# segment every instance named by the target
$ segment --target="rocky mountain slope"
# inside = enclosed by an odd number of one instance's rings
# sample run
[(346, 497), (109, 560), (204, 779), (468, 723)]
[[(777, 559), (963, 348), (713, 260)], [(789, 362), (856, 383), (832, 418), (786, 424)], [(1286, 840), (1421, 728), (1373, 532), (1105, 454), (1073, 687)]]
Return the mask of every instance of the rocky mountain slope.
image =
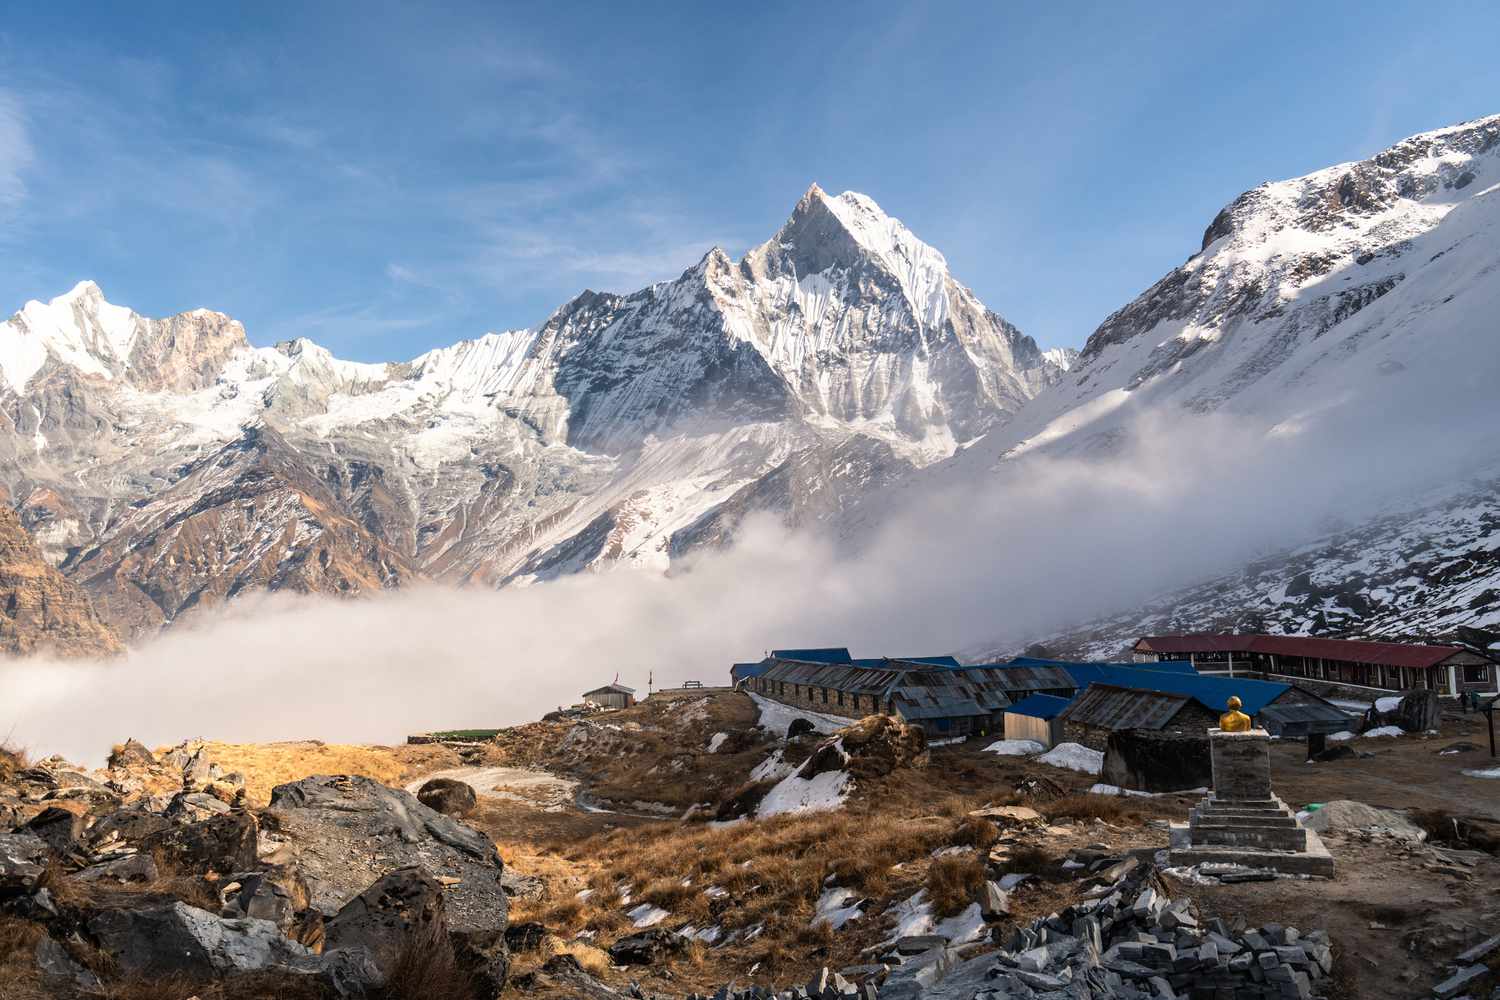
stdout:
[[(1252, 562), (1241, 570), (1164, 596), (1140, 608), (1082, 625), (1039, 642), (1051, 656), (1115, 660), (1142, 635), (1211, 631), (1325, 635), (1346, 638), (1451, 640), (1461, 628), (1500, 632), (1500, 479), (1488, 478), (1413, 510), (1392, 510), (1358, 526), (1333, 533), (1306, 545)], [(984, 650), (980, 657), (1012, 656), (1020, 650), (1008, 646)]]
[(86, 594), (48, 563), (21, 524), (18, 515), (7, 506), (0, 503), (0, 653), (19, 656), (44, 651), (55, 654), (87, 656), (112, 655), (123, 649), (115, 632), (100, 619)]
[[(1467, 492), (1437, 513), (1416, 497), (1493, 467), (1500, 446), (1489, 401), (1500, 378), (1494, 319), (1500, 315), (1500, 115), (1411, 137), (1370, 158), (1259, 187), (1236, 198), (1209, 225), (1197, 252), (1097, 328), (1064, 378), (1025, 407), (1016, 419), (942, 463), (902, 476), (895, 488), (856, 499), (851, 525), (881, 524), (899, 498), (937, 489), (981, 491), (1039, 458), (1095, 463), (1125, 488), (1165, 507), (1195, 501), (1222, 514), (1221, 537), (1231, 536), (1242, 521), (1270, 522), (1259, 510), (1268, 504), (1284, 510), (1279, 537), (1254, 540), (1258, 552), (1294, 547), (1326, 534), (1330, 517), (1361, 527), (1310, 556), (1305, 551), (1251, 567), (1236, 579), (1209, 584), (1162, 617), (1123, 609), (1132, 635), (1153, 628), (1208, 628), (1255, 619), (1293, 630), (1384, 632), (1493, 621), (1500, 610), (1500, 580), (1491, 551), (1494, 483)], [(1155, 562), (1179, 560), (1186, 539), (1158, 539)], [(1361, 520), (1384, 502), (1408, 513)], [(1078, 511), (1077, 545), (1089, 544), (1086, 512)], [(1353, 587), (1346, 607), (1326, 588)], [(1303, 575), (1330, 582), (1301, 593)], [(1402, 558), (1410, 559), (1417, 580), (1403, 581)], [(1421, 613), (1423, 599), (1441, 593), (1440, 606)], [(1138, 486), (1149, 466), (1156, 488)], [(1390, 563), (1374, 573), (1376, 550)], [(1451, 554), (1420, 572), (1439, 551)]]
[(736, 263), (716, 248), (680, 277), (625, 296), (585, 292), (533, 329), (491, 334), (393, 364), (346, 363), (306, 339), (257, 349), (229, 316), (202, 309), (155, 321), (109, 303), (89, 281), (48, 303), (30, 302), (0, 329), (0, 476), (48, 558), (95, 596), (103, 612), (135, 637), (244, 592), (266, 588), (352, 594), (423, 578), (500, 586), (624, 563), (659, 570), (698, 547), (727, 541), (745, 513), (769, 510), (796, 524), (833, 516), (870, 485), (937, 460), (999, 425), (1064, 372), (1071, 355), (1043, 352), (951, 277), (942, 256), (860, 194), (830, 196), (813, 186), (777, 234)]

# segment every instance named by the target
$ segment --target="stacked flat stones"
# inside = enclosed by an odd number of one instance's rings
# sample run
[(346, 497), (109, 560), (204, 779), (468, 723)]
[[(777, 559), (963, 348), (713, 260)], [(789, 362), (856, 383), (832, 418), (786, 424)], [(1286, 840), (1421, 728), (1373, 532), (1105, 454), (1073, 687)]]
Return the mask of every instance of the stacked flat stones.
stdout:
[(1191, 865), (1206, 862), (1227, 862), (1304, 874), (1333, 875), (1333, 861), (1319, 840), (1299, 823), (1293, 810), (1270, 790), (1269, 735), (1263, 730), (1231, 732), (1210, 729), (1210, 749), (1214, 788), (1190, 813), (1186, 844), (1173, 850), (1171, 860), (1174, 865)]
[(1162, 894), (1153, 867), (1142, 865), (1075, 905), (1014, 930), (1003, 949), (964, 959), (957, 949), (938, 945), (880, 976), (856, 983), (825, 972), (809, 984), (775, 992), (762, 987), (720, 989), (714, 1000), (913, 1000), (1285, 1000), (1313, 998), (1333, 967), (1327, 933), (1277, 925), (1234, 931), (1222, 921), (1200, 919), (1190, 900), (1172, 901)]

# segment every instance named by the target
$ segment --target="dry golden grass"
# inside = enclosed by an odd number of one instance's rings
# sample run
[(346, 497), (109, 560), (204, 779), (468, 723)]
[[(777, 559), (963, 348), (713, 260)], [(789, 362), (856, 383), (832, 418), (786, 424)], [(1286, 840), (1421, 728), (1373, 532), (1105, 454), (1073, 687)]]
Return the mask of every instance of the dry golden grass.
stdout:
[(30, 765), (26, 751), (8, 744), (0, 745), (0, 781), (10, 781), (18, 771)]
[(1115, 796), (1081, 793), (1035, 805), (1039, 812), (1050, 822), (1056, 823), (1065, 820), (1089, 820), (1098, 819), (1113, 823), (1130, 823), (1138, 825), (1155, 812), (1150, 807), (1122, 796)]
[(247, 796), (252, 804), (265, 805), (275, 785), (323, 774), (349, 774), (366, 776), (387, 785), (398, 786), (413, 777), (429, 771), (459, 766), (460, 761), (451, 749), (437, 744), (393, 747), (328, 744), (317, 741), (298, 741), (264, 744), (230, 744), (210, 741), (205, 744), (209, 758), (227, 772), (237, 772), (245, 776)]
[(952, 835), (952, 842), (957, 845), (969, 846), (981, 850), (986, 850), (998, 842), (1000, 835), (999, 828), (991, 821), (982, 817), (964, 816), (957, 822)]
[(967, 851), (935, 858), (928, 868), (926, 883), (928, 897), (936, 914), (943, 917), (954, 916), (966, 908), (975, 898), (986, 876), (985, 866), (977, 853)]

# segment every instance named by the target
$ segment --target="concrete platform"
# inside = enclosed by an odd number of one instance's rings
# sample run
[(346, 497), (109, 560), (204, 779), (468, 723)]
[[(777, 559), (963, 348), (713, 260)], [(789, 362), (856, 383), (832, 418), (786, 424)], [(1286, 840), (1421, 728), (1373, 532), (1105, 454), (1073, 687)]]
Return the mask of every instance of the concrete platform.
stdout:
[(1187, 824), (1172, 824), (1169, 857), (1169, 863), (1173, 866), (1187, 867), (1205, 863), (1232, 864), (1292, 874), (1302, 874), (1329, 877), (1334, 876), (1334, 861), (1330, 853), (1314, 831), (1306, 830), (1306, 850), (1295, 852), (1267, 850), (1243, 846), (1192, 846), (1190, 842), (1190, 829)]

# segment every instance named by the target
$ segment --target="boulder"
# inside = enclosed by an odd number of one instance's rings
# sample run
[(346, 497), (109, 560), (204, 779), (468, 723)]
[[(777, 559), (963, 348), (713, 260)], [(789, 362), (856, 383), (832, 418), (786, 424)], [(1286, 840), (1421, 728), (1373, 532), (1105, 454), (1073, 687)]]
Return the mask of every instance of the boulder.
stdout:
[(548, 932), (547, 928), (539, 922), (530, 921), (511, 925), (505, 930), (505, 938), (508, 949), (512, 952), (526, 952), (533, 951), (540, 947)]
[(229, 918), (252, 918), (270, 921), (285, 932), (297, 925), (298, 915), (309, 908), (310, 896), (306, 882), (294, 867), (274, 864), (264, 870), (239, 873), (227, 876), (220, 892), (222, 903), (220, 915)]
[(890, 715), (870, 715), (836, 733), (842, 749), (850, 757), (850, 771), (861, 777), (877, 777), (886, 775), (900, 768), (924, 768), (930, 761), (925, 732), (918, 726), (909, 725)]
[(1362, 831), (1384, 834), (1400, 840), (1421, 841), (1426, 839), (1428, 833), (1401, 812), (1375, 807), (1353, 800), (1333, 800), (1311, 813), (1302, 825), (1319, 833)]
[(181, 976), (197, 980), (221, 977), (228, 974), (272, 970), (312, 975), (323, 973), (326, 965), (306, 948), (286, 938), (272, 922), (252, 919), (225, 919), (177, 900), (130, 909), (105, 910), (89, 919), (87, 928), (101, 949), (123, 974), (147, 977)]
[(143, 744), (132, 738), (111, 751), (106, 765), (110, 769), (130, 769), (138, 767), (150, 767), (156, 765), (156, 759), (149, 749)]
[[(619, 1000), (621, 994), (600, 982), (584, 971), (574, 956), (565, 953), (554, 956), (546, 962), (534, 977), (536, 989), (549, 995), (573, 998), (577, 1000)], [(640, 992), (636, 990), (630, 996), (639, 996)]]
[(196, 822), (168, 828), (147, 838), (142, 845), (154, 855), (160, 867), (171, 874), (188, 875), (224, 874), (252, 869), (257, 865), (257, 824), (251, 815), (241, 810)]
[(661, 928), (649, 928), (617, 940), (608, 950), (612, 962), (617, 965), (651, 965), (664, 956), (681, 951), (686, 948), (686, 939), (674, 932)]
[(816, 730), (812, 721), (803, 717), (799, 717), (792, 720), (788, 727), (787, 734), (787, 739), (795, 739), (801, 736), (814, 733)]
[(275, 860), (295, 864), (307, 880), (312, 906), (327, 914), (335, 913), (377, 879), (401, 868), (419, 867), (443, 886), (448, 926), (459, 931), (505, 930), (509, 905), (501, 883), (504, 868), (493, 842), (481, 832), (423, 805), (413, 795), (360, 776), (316, 776), (274, 788), (269, 806), (261, 815), (262, 829), (277, 846)]
[(0, 902), (18, 896), (28, 895), (36, 888), (52, 856), (51, 848), (47, 842), (30, 833), (21, 832), (17, 833), (0, 833)]
[(173, 795), (163, 812), (167, 818), (180, 823), (188, 823), (200, 821), (214, 816), (227, 814), (231, 809), (231, 805), (204, 791), (184, 791)]
[(477, 803), (476, 791), (467, 783), (453, 779), (439, 777), (431, 779), (422, 785), (416, 794), (419, 802), (436, 811), (455, 818), (461, 818), (473, 811)]
[(494, 930), (480, 931), (450, 931), (450, 941), (457, 966), (470, 982), (476, 1000), (497, 1000), (506, 985), (510, 964), (509, 929), (503, 932)]
[(980, 891), (978, 901), (980, 905), (982, 917), (989, 921), (998, 920), (1010, 914), (1010, 905), (1009, 894), (995, 882), (986, 880)]
[(409, 867), (387, 874), (345, 904), (324, 926), (324, 953), (358, 948), (367, 952), (379, 975), (374, 985), (384, 985), (408, 956), (421, 956), (427, 960), (439, 960), (446, 951), (448, 963), (452, 962), (442, 889), (438, 883), (419, 867)]
[(90, 842), (97, 844), (116, 836), (127, 843), (138, 846), (154, 835), (171, 828), (172, 822), (160, 814), (152, 812), (139, 803), (104, 814), (97, 818), (89, 832)]
[(987, 806), (972, 811), (967, 815), (987, 820), (1002, 828), (1024, 827), (1046, 825), (1039, 811), (1027, 806), (1007, 805), (1005, 806)]
[(156, 881), (161, 873), (150, 854), (137, 853), (89, 866), (69, 876), (73, 880), (86, 883), (99, 882), (113, 882), (123, 884), (137, 883), (148, 884)]
[(82, 819), (78, 814), (58, 806), (49, 806), (33, 817), (22, 827), (22, 831), (42, 839), (57, 855), (66, 855), (77, 849), (82, 832)]
[(1127, 789), (1154, 793), (1192, 790), (1213, 785), (1207, 734), (1179, 734), (1140, 729), (1113, 731), (1108, 738), (1100, 781)]
[(1439, 728), (1441, 717), (1441, 704), (1436, 690), (1415, 689), (1402, 692), (1399, 703), (1383, 712), (1378, 709), (1378, 703), (1367, 712), (1361, 728), (1362, 732), (1383, 726), (1396, 726), (1408, 733), (1420, 733)]
[(38, 971), (46, 983), (60, 985), (65, 989), (70, 986), (86, 992), (97, 992), (100, 985), (97, 977), (74, 959), (64, 947), (51, 937), (43, 935), (38, 941), (34, 951), (34, 958)]

